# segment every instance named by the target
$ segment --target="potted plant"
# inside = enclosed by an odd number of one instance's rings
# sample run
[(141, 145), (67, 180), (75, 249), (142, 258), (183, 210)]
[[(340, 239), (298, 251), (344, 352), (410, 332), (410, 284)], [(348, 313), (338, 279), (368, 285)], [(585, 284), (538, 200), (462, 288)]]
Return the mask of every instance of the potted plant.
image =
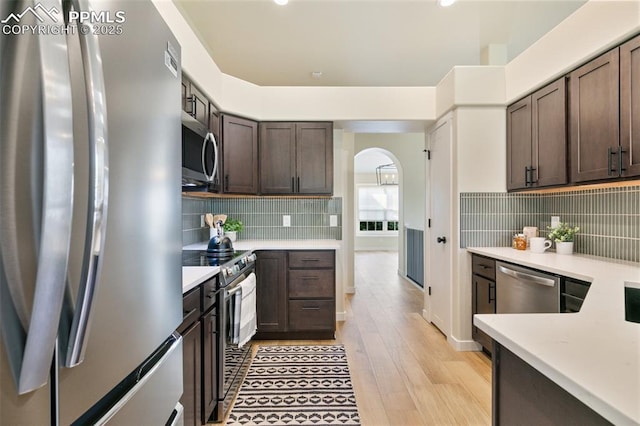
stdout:
[(547, 227), (550, 231), (548, 235), (549, 239), (555, 242), (557, 254), (572, 254), (573, 252), (574, 239), (579, 230), (579, 227), (572, 227), (566, 223), (560, 222), (557, 227), (553, 228)]
[(237, 232), (238, 232), (243, 230), (243, 224), (241, 221), (231, 218), (227, 218), (223, 226), (224, 232), (232, 241), (236, 241), (237, 237)]

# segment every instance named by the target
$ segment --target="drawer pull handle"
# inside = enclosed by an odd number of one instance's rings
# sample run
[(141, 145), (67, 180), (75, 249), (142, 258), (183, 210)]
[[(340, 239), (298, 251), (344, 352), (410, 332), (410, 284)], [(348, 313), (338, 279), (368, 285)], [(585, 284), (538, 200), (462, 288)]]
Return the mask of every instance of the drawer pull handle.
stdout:
[(302, 310), (320, 310), (320, 307), (316, 306), (304, 306), (303, 305)]
[(320, 278), (316, 276), (305, 276), (300, 278), (303, 280), (307, 280), (308, 281), (312, 280), (316, 281)]
[(317, 262), (320, 260), (316, 258), (304, 258), (300, 260), (303, 260), (301, 261), (308, 262)]

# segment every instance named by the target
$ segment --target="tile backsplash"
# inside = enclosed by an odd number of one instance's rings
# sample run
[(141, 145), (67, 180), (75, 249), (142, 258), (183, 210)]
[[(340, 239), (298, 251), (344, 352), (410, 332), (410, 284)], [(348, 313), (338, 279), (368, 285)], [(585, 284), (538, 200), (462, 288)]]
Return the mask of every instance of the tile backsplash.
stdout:
[(628, 261), (640, 262), (640, 186), (605, 188), (534, 194), (506, 193), (462, 193), (460, 197), (461, 220), (460, 227), (460, 244), (462, 248), (473, 246), (509, 246), (514, 233), (521, 232), (524, 226), (538, 226), (541, 236), (545, 236), (552, 216), (560, 216), (560, 221), (581, 227), (575, 242), (575, 252)]
[[(209, 240), (209, 229), (200, 227), (201, 215), (210, 212), (214, 214), (223, 214), (243, 222), (245, 228), (238, 235), (238, 239), (341, 239), (342, 231), (342, 197), (324, 198), (216, 198), (206, 199), (190, 197), (182, 197), (183, 211), (183, 245)], [(283, 215), (290, 215), (291, 227), (283, 227)], [(330, 227), (330, 215), (336, 215), (338, 220), (338, 226)]]

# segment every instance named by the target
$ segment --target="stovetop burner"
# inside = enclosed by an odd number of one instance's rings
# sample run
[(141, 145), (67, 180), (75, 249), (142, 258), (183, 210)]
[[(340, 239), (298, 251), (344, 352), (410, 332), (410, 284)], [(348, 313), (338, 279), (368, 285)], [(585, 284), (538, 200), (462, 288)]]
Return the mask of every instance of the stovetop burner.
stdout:
[(217, 255), (200, 250), (184, 250), (182, 253), (182, 266), (221, 266), (232, 261), (246, 252), (245, 250), (239, 250), (235, 251), (229, 255), (225, 253), (223, 256)]

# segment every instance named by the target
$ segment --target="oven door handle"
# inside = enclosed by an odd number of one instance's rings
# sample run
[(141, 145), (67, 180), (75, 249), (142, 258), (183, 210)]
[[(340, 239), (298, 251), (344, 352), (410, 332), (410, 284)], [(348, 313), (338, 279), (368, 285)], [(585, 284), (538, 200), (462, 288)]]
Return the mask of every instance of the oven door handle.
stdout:
[(513, 270), (500, 265), (498, 267), (499, 271), (506, 275), (516, 279), (522, 282), (530, 283), (535, 284), (542, 285), (550, 287), (554, 287), (556, 282), (552, 279), (540, 277), (526, 273)]

